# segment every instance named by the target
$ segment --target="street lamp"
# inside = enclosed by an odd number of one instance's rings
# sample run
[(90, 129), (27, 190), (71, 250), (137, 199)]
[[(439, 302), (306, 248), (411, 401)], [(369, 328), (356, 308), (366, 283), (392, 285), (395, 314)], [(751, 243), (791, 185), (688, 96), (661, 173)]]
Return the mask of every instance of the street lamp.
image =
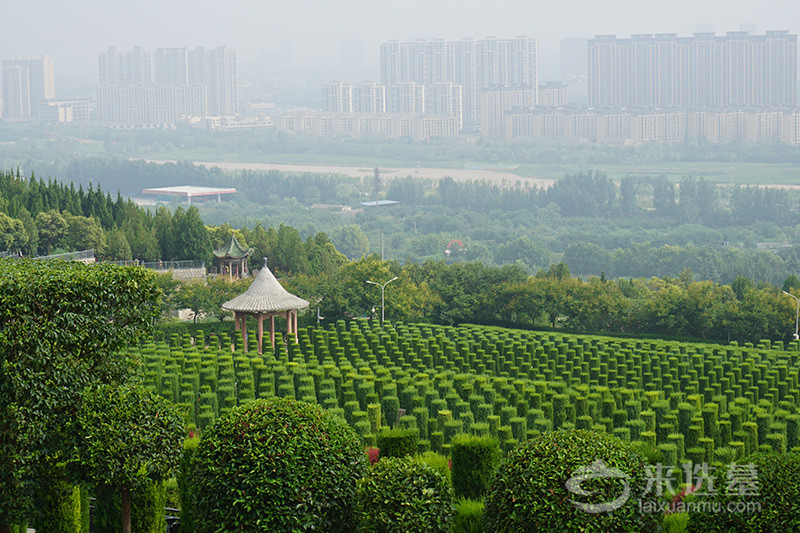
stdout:
[(385, 287), (390, 283), (398, 279), (396, 275), (395, 277), (389, 280), (383, 284), (378, 283), (374, 281), (367, 280), (366, 283), (375, 285), (381, 287), (381, 325), (383, 325), (385, 318), (385, 304), (384, 306)]
[(793, 298), (797, 302), (796, 323), (796, 329), (794, 335), (794, 340), (800, 340), (800, 331), (798, 331), (800, 328), (800, 299), (786, 291), (783, 291), (783, 293)]

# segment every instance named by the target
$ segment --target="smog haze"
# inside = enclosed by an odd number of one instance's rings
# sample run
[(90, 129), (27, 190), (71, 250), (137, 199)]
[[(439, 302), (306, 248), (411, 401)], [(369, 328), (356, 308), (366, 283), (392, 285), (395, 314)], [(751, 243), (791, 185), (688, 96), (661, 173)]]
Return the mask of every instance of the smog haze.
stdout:
[(377, 76), (378, 44), (390, 40), (482, 38), (491, 35), (501, 37), (525, 35), (537, 40), (541, 73), (557, 72), (560, 39), (600, 34), (669, 33), (688, 35), (700, 28), (721, 33), (743, 29), (760, 32), (779, 29), (800, 31), (800, 5), (794, 0), (770, 0), (758, 3), (745, 0), (710, 1), (680, 0), (666, 2), (567, 0), (558, 2), (447, 0), (388, 3), (362, 0), (278, 2), (233, 1), (217, 2), (180, 0), (127, 2), (100, 0), (76, 0), (72, 2), (50, 1), (16, 2), (4, 4), (4, 28), (0, 43), (0, 56), (6, 58), (48, 54), (53, 58), (58, 78), (79, 77), (89, 86), (96, 82), (98, 53), (113, 45), (119, 49), (225, 45), (236, 49), (241, 63), (253, 63), (282, 54), (299, 68), (323, 68), (335, 76), (337, 67), (348, 61), (357, 61), (361, 74)]

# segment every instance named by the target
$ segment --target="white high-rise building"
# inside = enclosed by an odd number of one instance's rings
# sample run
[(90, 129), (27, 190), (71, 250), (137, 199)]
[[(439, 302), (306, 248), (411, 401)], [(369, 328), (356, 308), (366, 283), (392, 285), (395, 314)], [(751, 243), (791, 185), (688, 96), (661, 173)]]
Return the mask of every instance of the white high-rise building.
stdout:
[(752, 35), (744, 30), (718, 35), (711, 33), (696, 33), (689, 37), (679, 37), (675, 34), (640, 34), (624, 39), (611, 35), (600, 35), (588, 41), (588, 61), (589, 105), (596, 106), (658, 108), (797, 106), (797, 35), (784, 31), (769, 31), (762, 35)]
[(54, 66), (51, 59), (48, 55), (35, 58), (10, 59), (2, 61), (2, 94), (4, 103), (3, 118), (10, 120), (31, 120), (37, 118), (40, 103), (55, 97)]
[(118, 53), (114, 47), (99, 55), (98, 118), (106, 122), (139, 125), (173, 124), (188, 117), (233, 116), (238, 114), (238, 79), (236, 51), (221, 46), (213, 49), (161, 48), (154, 52), (144, 51), (137, 47), (130, 52)]
[[(382, 44), (380, 52), (381, 70), (381, 81), (386, 86), (389, 95), (393, 94), (392, 86), (412, 82), (426, 87), (441, 82), (448, 82), (461, 86), (463, 122), (465, 128), (474, 129), (480, 127), (480, 92), (487, 90), (524, 89), (537, 89), (538, 83), (536, 41), (526, 37), (507, 39), (488, 37), (480, 40), (445, 41), (439, 40), (406, 42), (390, 41)], [(396, 105), (390, 102), (388, 108)]]

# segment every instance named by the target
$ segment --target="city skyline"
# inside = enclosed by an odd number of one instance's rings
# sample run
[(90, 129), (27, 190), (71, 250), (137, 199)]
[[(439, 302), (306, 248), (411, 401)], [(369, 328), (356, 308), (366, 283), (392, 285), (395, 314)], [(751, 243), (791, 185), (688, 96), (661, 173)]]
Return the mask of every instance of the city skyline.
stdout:
[[(712, 27), (719, 33), (747, 28), (758, 31), (785, 29), (796, 34), (800, 28), (800, 5), (788, 0), (774, 0), (756, 5), (742, 0), (719, 2), (679, 0), (645, 7), (631, 0), (612, 0), (601, 4), (576, 0), (541, 6), (514, 0), (489, 3), (466, 0), (457, 4), (450, 1), (424, 2), (410, 0), (400, 9), (375, 9), (374, 4), (360, 0), (331, 4), (314, 2), (268, 5), (242, 0), (227, 2), (223, 10), (209, 3), (181, 1), (159, 2), (144, 0), (134, 6), (90, 0), (78, 0), (68, 4), (48, 0), (36, 3), (15, 3), (4, 7), (8, 20), (14, 20), (0, 38), (0, 49), (4, 58), (52, 55), (59, 78), (96, 77), (95, 59), (97, 51), (113, 46), (126, 50), (137, 46), (149, 49), (189, 46), (215, 47), (221, 44), (238, 50), (240, 63), (249, 64), (268, 56), (287, 55), (298, 65), (336, 70), (344, 62), (361, 63), (364, 70), (377, 68), (380, 43), (390, 40), (409, 41), (420, 39), (456, 40), (492, 36), (528, 35), (537, 41), (541, 79), (555, 79), (558, 73), (560, 39), (608, 34), (667, 33), (692, 34), (700, 24)], [(36, 21), (35, 27), (25, 21)]]

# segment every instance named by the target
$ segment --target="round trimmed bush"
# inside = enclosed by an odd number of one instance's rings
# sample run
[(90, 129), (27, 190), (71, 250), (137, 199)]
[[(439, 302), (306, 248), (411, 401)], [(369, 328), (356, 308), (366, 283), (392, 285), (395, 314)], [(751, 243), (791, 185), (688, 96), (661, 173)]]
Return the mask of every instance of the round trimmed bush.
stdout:
[[(716, 470), (715, 481), (716, 495), (712, 502), (729, 512), (698, 512), (690, 514), (690, 531), (699, 530), (716, 533), (732, 531), (751, 532), (777, 531), (784, 532), (800, 530), (800, 514), (796, 511), (800, 500), (800, 455), (792, 453), (786, 454), (757, 454), (734, 465), (730, 464)], [(730, 473), (731, 468), (736, 468), (738, 472)]]
[(453, 514), (452, 488), (443, 475), (414, 457), (391, 458), (382, 458), (358, 484), (358, 506), (360, 518), (359, 531), (366, 533), (382, 532), (449, 533)]
[[(569, 429), (543, 434), (516, 447), (501, 462), (487, 496), (485, 507), (486, 530), (496, 532), (539, 531), (629, 532), (653, 531), (658, 529), (653, 515), (642, 516), (639, 511), (639, 497), (646, 491), (645, 463), (630, 445), (612, 436), (584, 430)], [(607, 468), (621, 471), (625, 479), (609, 476), (589, 477), (580, 483), (579, 488), (592, 494), (582, 496), (568, 490), (566, 483), (583, 469), (589, 467), (601, 460)], [(572, 502), (587, 506), (614, 503), (614, 509), (603, 512), (590, 512)], [(624, 498), (626, 483), (630, 492), (628, 498)], [(592, 511), (603, 509), (593, 506)]]
[(197, 529), (201, 531), (293, 531), (314, 529), (324, 531), (353, 531), (357, 525), (354, 505), (357, 481), (367, 471), (367, 460), (359, 437), (342, 419), (325, 411), (319, 406), (292, 399), (275, 397), (253, 401), (234, 409), (205, 432), (195, 452), (188, 481)]

